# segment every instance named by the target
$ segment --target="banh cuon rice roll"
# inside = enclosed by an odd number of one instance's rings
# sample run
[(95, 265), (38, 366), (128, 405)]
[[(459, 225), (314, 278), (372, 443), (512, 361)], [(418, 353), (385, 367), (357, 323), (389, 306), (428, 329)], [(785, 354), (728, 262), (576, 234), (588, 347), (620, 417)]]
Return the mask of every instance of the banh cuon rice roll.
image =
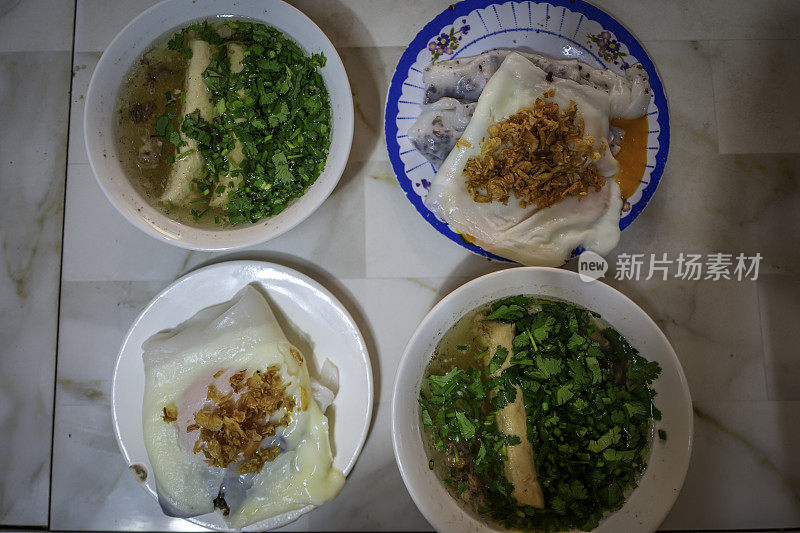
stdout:
[(221, 227), (252, 222), (280, 213), (311, 186), (325, 168), (331, 134), (331, 109), (329, 95), (320, 71), (326, 60), (322, 54), (308, 54), (278, 29), (246, 20), (214, 19), (189, 25), (160, 39), (136, 61), (122, 86), (117, 107), (116, 137), (122, 166), (138, 192), (152, 205), (168, 216), (184, 223), (205, 227)]
[(409, 141), (437, 170), (424, 199), (425, 206), (463, 239), (497, 255), (526, 265), (561, 266), (576, 249), (588, 249), (605, 256), (619, 242), (622, 203), (638, 189), (646, 168), (647, 110), (652, 95), (642, 65), (633, 65), (623, 75), (589, 66), (574, 59), (554, 59), (540, 54), (513, 50), (494, 50), (475, 56), (433, 62), (423, 69), (422, 79), (425, 95), (420, 114), (408, 131)]

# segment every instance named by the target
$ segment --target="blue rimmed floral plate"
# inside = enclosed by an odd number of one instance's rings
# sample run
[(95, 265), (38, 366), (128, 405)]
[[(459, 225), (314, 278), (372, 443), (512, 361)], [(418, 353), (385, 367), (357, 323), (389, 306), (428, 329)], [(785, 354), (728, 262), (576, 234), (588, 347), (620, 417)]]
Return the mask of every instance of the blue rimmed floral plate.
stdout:
[(422, 69), (433, 61), (472, 56), (498, 48), (524, 48), (558, 58), (576, 58), (588, 65), (621, 73), (639, 62), (648, 75), (651, 88), (651, 101), (647, 113), (648, 129), (646, 169), (638, 189), (625, 201), (619, 227), (624, 230), (641, 212), (654, 193), (664, 170), (669, 148), (669, 113), (663, 86), (652, 61), (637, 39), (624, 27), (607, 13), (581, 0), (520, 1), (494, 2), (483, 0), (465, 0), (448, 8), (423, 27), (403, 53), (391, 81), (385, 110), (385, 132), (389, 157), (398, 180), (406, 195), (421, 215), (442, 234), (473, 252), (493, 259), (506, 260), (464, 240), (444, 222), (435, 217), (423, 203), (436, 169), (410, 143), (406, 133), (419, 114), (425, 93), (422, 81)]

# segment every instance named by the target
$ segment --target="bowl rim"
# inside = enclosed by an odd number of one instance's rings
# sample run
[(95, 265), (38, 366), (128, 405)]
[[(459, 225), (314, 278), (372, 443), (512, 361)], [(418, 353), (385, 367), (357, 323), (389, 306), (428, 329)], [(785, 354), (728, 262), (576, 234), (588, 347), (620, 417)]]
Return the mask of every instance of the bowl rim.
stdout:
[[(391, 404), (391, 433), (394, 457), (404, 483), (412, 499), (422, 514), (434, 528), (441, 528), (440, 516), (434, 513), (429, 501), (422, 498), (420, 491), (413, 486), (410, 472), (404, 466), (404, 459), (401, 450), (402, 431), (399, 426), (400, 394), (400, 383), (404, 368), (408, 366), (415, 355), (410, 351), (420, 340), (428, 323), (434, 315), (440, 314), (457, 296), (472, 291), (491, 280), (525, 272), (535, 275), (540, 272), (546, 272), (562, 278), (580, 278), (578, 273), (554, 267), (526, 266), (506, 269), (490, 273), (471, 280), (455, 289), (435, 304), (418, 325), (406, 345), (397, 367), (392, 389)], [(583, 283), (598, 283), (613, 296), (622, 299), (633, 311), (641, 316), (668, 350), (668, 356), (673, 362), (685, 404), (688, 409), (688, 445), (685, 464), (675, 491), (669, 497), (669, 506), (665, 506), (658, 516), (653, 516), (660, 524), (664, 520), (674, 504), (686, 479), (694, 441), (694, 426), (691, 395), (685, 373), (674, 349), (666, 336), (651, 317), (637, 304), (620, 291), (598, 280)], [(472, 526), (478, 526), (480, 530), (491, 531), (510, 531), (473, 516), (453, 499), (460, 510), (463, 517), (468, 518)], [(603, 520), (623, 510), (624, 506), (620, 510), (604, 515)], [(420, 429), (419, 420), (415, 419), (413, 424), (416, 431)], [(463, 314), (455, 318), (454, 324)]]
[[(146, 234), (168, 244), (186, 249), (202, 251), (227, 251), (240, 249), (260, 244), (281, 236), (295, 227), (313, 214), (333, 192), (345, 171), (352, 147), (354, 131), (354, 107), (349, 77), (337, 49), (323, 30), (303, 12), (282, 0), (264, 0), (266, 14), (267, 2), (278, 6), (316, 30), (318, 39), (329, 48), (330, 54), (326, 51), (326, 65), (332, 66), (332, 77), (342, 80), (342, 100), (330, 103), (332, 112), (335, 106), (341, 106), (342, 112), (341, 126), (343, 133), (343, 144), (335, 150), (342, 155), (340, 164), (330, 170), (331, 178), (323, 182), (320, 178), (328, 171), (327, 165), (331, 160), (333, 150), (329, 150), (326, 167), (314, 183), (307, 187), (302, 196), (293, 200), (287, 207), (284, 213), (301, 202), (312, 187), (320, 183), (319, 196), (314, 204), (310, 204), (277, 230), (257, 231), (258, 226), (265, 226), (275, 217), (267, 217), (241, 227), (218, 230), (195, 227), (168, 217), (155, 208), (131, 186), (146, 208), (152, 209), (156, 218), (181, 228), (183, 232), (178, 236), (124, 207), (129, 204), (115, 195), (106, 179), (101, 177), (92, 154), (97, 131), (90, 132), (89, 119), (105, 114), (85, 104), (82, 123), (85, 150), (92, 173), (106, 198), (127, 221)], [(105, 48), (92, 74), (86, 93), (85, 103), (96, 101), (99, 81), (98, 73), (113, 65), (114, 60), (109, 52), (138, 25), (171, 4), (195, 3), (190, 0), (161, 0), (133, 18), (119, 31)], [(214, 1), (218, 15), (235, 15), (240, 3), (233, 0)], [(176, 29), (193, 21), (209, 18), (213, 15), (191, 17), (192, 10), (187, 10), (188, 16), (174, 27)], [(247, 238), (243, 237), (232, 243), (228, 236), (242, 231), (250, 230), (255, 234)], [(242, 17), (253, 18), (266, 25), (271, 25), (266, 16), (258, 18), (246, 14)], [(281, 32), (302, 47), (301, 37)], [(152, 45), (151, 40), (143, 50)]]

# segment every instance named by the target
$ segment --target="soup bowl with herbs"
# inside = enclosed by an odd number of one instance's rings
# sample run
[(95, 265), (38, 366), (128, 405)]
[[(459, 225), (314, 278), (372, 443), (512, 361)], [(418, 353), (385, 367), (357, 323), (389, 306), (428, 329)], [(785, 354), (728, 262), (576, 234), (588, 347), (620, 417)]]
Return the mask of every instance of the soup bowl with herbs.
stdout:
[(284, 233), (309, 216), (334, 189), (344, 169), (350, 151), (353, 129), (353, 101), (346, 73), (336, 50), (321, 30), (297, 9), (278, 0), (165, 0), (141, 14), (119, 33), (101, 57), (88, 88), (84, 123), (86, 146), (92, 170), (108, 199), (132, 223), (150, 235), (180, 247), (209, 250), (232, 249), (263, 242)]
[(682, 368), (666, 337), (644, 311), (619, 292), (598, 281), (585, 282), (574, 272), (549, 268), (533, 267), (510, 269), (480, 277), (449, 294), (426, 316), (408, 343), (398, 369), (392, 398), (392, 431), (395, 456), (406, 486), (425, 517), (440, 531), (653, 531), (660, 525), (677, 497), (688, 467), (693, 434), (691, 398)]

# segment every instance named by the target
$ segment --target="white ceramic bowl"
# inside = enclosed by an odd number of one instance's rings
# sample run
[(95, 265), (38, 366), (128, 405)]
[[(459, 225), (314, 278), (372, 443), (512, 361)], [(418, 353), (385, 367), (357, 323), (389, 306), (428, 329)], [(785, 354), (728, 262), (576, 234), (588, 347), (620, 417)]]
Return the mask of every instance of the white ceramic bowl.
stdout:
[(657, 427), (666, 429), (668, 437), (665, 442), (655, 437), (647, 468), (637, 489), (632, 492), (622, 509), (606, 517), (596, 530), (609, 533), (654, 531), (664, 519), (678, 495), (687, 470), (691, 452), (693, 425), (691, 400), (685, 376), (675, 353), (665, 336), (645, 312), (621, 293), (598, 281), (583, 282), (575, 272), (543, 267), (527, 267), (506, 270), (481, 277), (462, 286), (446, 297), (428, 313), (408, 343), (400, 363), (394, 385), (392, 403), (392, 435), (396, 460), (407, 488), (422, 513), (439, 532), (496, 531), (493, 527), (467, 513), (449, 494), (434, 472), (429, 469), (421, 438), (417, 400), (424, 371), (439, 340), (457, 320), (474, 308), (506, 296), (525, 294), (562, 299), (599, 313), (649, 360), (658, 361), (663, 372), (653, 386), (658, 394), (655, 401), (663, 416)]
[[(348, 78), (341, 60), (334, 47), (322, 31), (307, 17), (297, 9), (279, 0), (165, 0), (144, 12), (128, 24), (116, 37), (104, 52), (93, 74), (86, 97), (84, 132), (89, 162), (101, 188), (110, 201), (131, 223), (151, 236), (180, 247), (202, 250), (224, 250), (244, 247), (266, 241), (291, 229), (315, 211), (333, 190), (342, 174), (349, 156), (353, 133), (353, 103)], [(303, 195), (278, 215), (250, 225), (217, 230), (196, 228), (171, 219), (150, 205), (134, 188), (120, 164), (114, 137), (114, 123), (118, 92), (127, 72), (139, 57), (157, 39), (194, 21), (217, 16), (241, 17), (255, 20), (276, 28), (292, 39), (307, 53), (323, 53), (328, 60), (321, 72), (329, 92), (332, 109), (331, 145), (325, 170)]]

